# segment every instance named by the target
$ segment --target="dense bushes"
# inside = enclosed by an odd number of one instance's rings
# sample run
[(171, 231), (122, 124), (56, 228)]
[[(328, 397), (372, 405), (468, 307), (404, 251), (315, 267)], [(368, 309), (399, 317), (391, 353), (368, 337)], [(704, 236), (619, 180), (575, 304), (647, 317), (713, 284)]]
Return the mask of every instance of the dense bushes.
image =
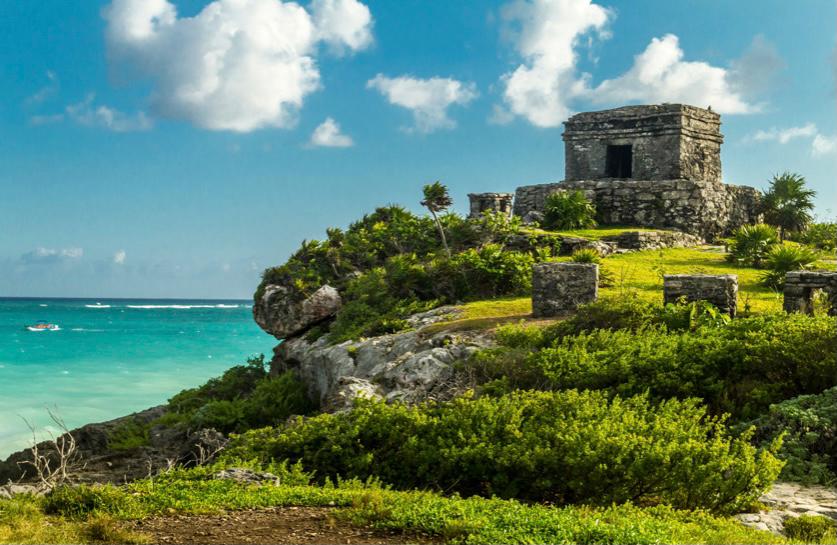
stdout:
[[(213, 428), (226, 433), (281, 423), (290, 416), (310, 413), (315, 408), (313, 403), (306, 395), (304, 387), (293, 373), (285, 373), (275, 377), (269, 377), (265, 369), (264, 356), (249, 358), (246, 364), (229, 368), (221, 377), (213, 378), (200, 387), (184, 390), (169, 399), (167, 414), (150, 425), (185, 426), (191, 429)], [(112, 435), (110, 447), (119, 451), (136, 447), (138, 433), (129, 426)], [(144, 429), (146, 439), (148, 430)]]
[[(453, 214), (437, 215), (440, 234), (433, 219), (419, 217), (396, 205), (377, 209), (345, 230), (329, 229), (327, 240), (306, 242), (283, 266), (266, 270), (254, 297), (259, 300), (266, 284), (280, 284), (290, 287), (291, 297), (304, 298), (326, 282), (339, 289), (344, 304), (330, 330), (335, 341), (403, 330), (407, 315), (442, 304), (508, 295), (523, 295), (531, 288), (531, 264), (548, 256), (548, 252), (532, 249), (531, 253), (506, 250), (504, 244), (521, 232), (521, 219), (498, 213), (465, 219)], [(329, 332), (320, 327), (312, 336)], [(443, 249), (442, 232), (448, 246)]]
[(696, 329), (686, 328), (677, 308), (657, 313), (650, 312), (641, 305), (625, 304), (622, 313), (614, 313), (615, 322), (630, 329), (577, 331), (593, 325), (600, 327), (606, 322), (595, 313), (585, 319), (530, 333), (526, 330), (500, 334), (507, 347), (480, 352), (468, 364), (481, 381), (500, 380), (488, 386), (490, 391), (505, 391), (516, 388), (561, 389), (570, 388), (603, 389), (613, 394), (632, 395), (648, 391), (654, 399), (700, 397), (715, 415), (728, 411), (736, 418), (754, 418), (764, 413), (770, 405), (801, 394), (817, 393), (837, 383), (837, 323), (833, 317), (810, 317), (802, 315), (779, 315), (737, 319), (727, 324), (714, 321), (711, 315), (699, 316)]
[(779, 403), (770, 407), (769, 413), (748, 424), (755, 426), (756, 432), (754, 439), (763, 444), (771, 442), (774, 438), (784, 434), (783, 444), (779, 456), (787, 462), (782, 472), (782, 479), (810, 483), (816, 483), (830, 485), (837, 483), (837, 388), (831, 388), (819, 394), (802, 396)]
[(831, 222), (815, 223), (810, 225), (803, 231), (792, 233), (791, 240), (817, 248), (821, 250), (833, 252), (837, 246), (837, 223)]
[(721, 421), (707, 417), (697, 402), (670, 400), (654, 406), (643, 397), (609, 400), (603, 393), (569, 391), (561, 392), (518, 392), (498, 398), (462, 398), (446, 403), (410, 407), (367, 401), (358, 403), (353, 411), (301, 419), (279, 430), (254, 430), (240, 437), (228, 451), (228, 457), (301, 460), (304, 467), (322, 478), (330, 476), (375, 477), (402, 488), (429, 487), (468, 494), (494, 495), (568, 503), (661, 502), (684, 508), (703, 507), (718, 511), (735, 511), (753, 502), (778, 473), (781, 465), (768, 450), (758, 451), (744, 439), (730, 439)]
[(347, 339), (385, 334), (403, 329), (405, 316), (443, 304), (513, 295), (523, 295), (531, 291), (531, 266), (536, 260), (531, 254), (504, 250), (499, 244), (487, 244), (477, 248), (471, 248), (455, 254), (450, 258), (439, 256), (429, 260), (421, 260), (414, 254), (390, 257), (383, 265), (358, 275), (350, 281), (345, 291), (346, 303), (331, 328), (332, 340), (336, 342)]

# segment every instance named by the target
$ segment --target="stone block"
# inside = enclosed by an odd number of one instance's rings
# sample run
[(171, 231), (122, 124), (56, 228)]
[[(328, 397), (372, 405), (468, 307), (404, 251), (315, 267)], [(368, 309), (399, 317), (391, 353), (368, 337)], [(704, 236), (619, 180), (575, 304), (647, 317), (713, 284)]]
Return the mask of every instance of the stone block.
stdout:
[(476, 218), (487, 212), (496, 212), (510, 215), (512, 211), (512, 207), (513, 193), (473, 193), (468, 195), (470, 203), (470, 217)]
[(737, 275), (687, 275), (664, 275), (664, 304), (674, 303), (684, 298), (688, 302), (703, 300), (712, 304), (722, 311), (734, 317), (736, 312), (738, 285)]
[(556, 263), (550, 262), (533, 265), (533, 282), (532, 295), (533, 317), (550, 317), (564, 315), (574, 311), (581, 305), (595, 301), (598, 296), (598, 265), (581, 263)]
[(829, 315), (837, 315), (837, 272), (815, 271), (793, 271), (787, 273), (785, 279), (783, 308), (787, 312), (800, 312), (808, 314), (813, 313), (813, 298), (815, 290), (821, 290), (826, 293), (830, 306)]

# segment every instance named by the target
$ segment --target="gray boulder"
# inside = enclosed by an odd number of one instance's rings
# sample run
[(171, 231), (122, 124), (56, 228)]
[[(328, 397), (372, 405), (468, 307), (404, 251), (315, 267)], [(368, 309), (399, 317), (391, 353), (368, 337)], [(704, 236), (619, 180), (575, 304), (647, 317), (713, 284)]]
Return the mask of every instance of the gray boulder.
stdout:
[(332, 317), (338, 312), (342, 305), (341, 297), (336, 289), (328, 285), (324, 285), (312, 294), (306, 297), (293, 288), (281, 285), (268, 285), (259, 300), (255, 302), (253, 309), (254, 319), (261, 328), (268, 333), (280, 339), (285, 339), (301, 334), (316, 324)]
[(350, 408), (357, 397), (414, 403), (429, 399), (446, 399), (455, 395), (462, 385), (455, 372), (455, 362), (466, 359), (478, 350), (493, 345), (493, 336), (483, 331), (459, 331), (455, 333), (425, 329), (431, 324), (457, 318), (461, 312), (451, 307), (444, 307), (409, 317), (408, 322), (417, 326), (415, 330), (331, 345), (327, 335), (313, 342), (300, 337), (285, 341), (275, 349), (271, 369), (274, 374), (290, 370), (296, 372), (305, 385), (310, 397), (320, 402), (324, 409), (332, 411)]

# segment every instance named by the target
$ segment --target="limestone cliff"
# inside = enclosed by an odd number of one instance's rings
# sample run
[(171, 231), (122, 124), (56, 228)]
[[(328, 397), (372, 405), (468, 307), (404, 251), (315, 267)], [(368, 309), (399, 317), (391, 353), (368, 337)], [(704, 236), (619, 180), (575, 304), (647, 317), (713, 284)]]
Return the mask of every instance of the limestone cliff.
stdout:
[(462, 378), (457, 376), (455, 367), (456, 361), (462, 361), (478, 350), (493, 345), (490, 334), (475, 331), (455, 333), (428, 327), (435, 323), (456, 318), (460, 312), (453, 307), (441, 307), (431, 311), (411, 316), (407, 321), (411, 327), (409, 331), (360, 340), (331, 344), (327, 335), (313, 342), (300, 337), (288, 340), (277, 346), (271, 368), (273, 374), (290, 370), (298, 374), (308, 389), (309, 396), (320, 402), (324, 410), (338, 410), (348, 408), (356, 397), (378, 398), (412, 403), (429, 399), (448, 399), (467, 386)]

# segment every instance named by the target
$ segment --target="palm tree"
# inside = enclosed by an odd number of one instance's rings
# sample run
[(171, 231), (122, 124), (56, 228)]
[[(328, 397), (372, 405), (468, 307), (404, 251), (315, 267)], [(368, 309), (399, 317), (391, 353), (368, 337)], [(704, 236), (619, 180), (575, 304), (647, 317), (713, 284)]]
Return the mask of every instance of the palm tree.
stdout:
[(805, 229), (812, 222), (813, 199), (817, 192), (807, 188), (805, 178), (795, 173), (786, 172), (780, 175), (775, 175), (770, 182), (770, 188), (764, 195), (762, 203), (766, 222), (779, 227), (780, 235), (780, 240), (784, 240), (786, 232), (797, 232)]
[(443, 245), (448, 257), (451, 258), (451, 252), (448, 246), (443, 227), (438, 217), (437, 213), (445, 210), (452, 205), (452, 200), (450, 197), (447, 187), (439, 181), (423, 186), (423, 192), (424, 198), (420, 204), (428, 209), (432, 216), (440, 236)]

